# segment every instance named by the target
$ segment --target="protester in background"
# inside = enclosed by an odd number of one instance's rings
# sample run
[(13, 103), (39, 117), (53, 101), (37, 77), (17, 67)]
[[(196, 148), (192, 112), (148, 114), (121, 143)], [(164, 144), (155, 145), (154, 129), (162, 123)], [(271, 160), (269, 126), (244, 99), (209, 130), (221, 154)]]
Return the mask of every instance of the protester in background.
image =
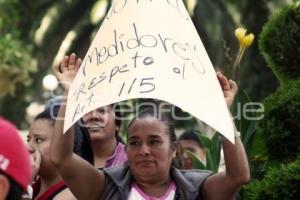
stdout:
[(82, 125), (80, 128), (87, 137), (88, 137), (91, 144), (90, 146), (92, 149), (92, 157), (89, 158), (90, 163), (92, 163), (96, 168), (100, 169), (105, 168), (122, 165), (127, 161), (127, 156), (125, 150), (125, 146), (122, 141), (118, 133), (120, 128), (121, 123), (120, 116), (120, 111), (118, 104), (111, 104), (113, 105), (104, 106), (88, 113), (82, 117), (80, 121)]
[(28, 151), (24, 143), (20, 137), (18, 133), (16, 128), (9, 122), (0, 117), (0, 200), (20, 200), (22, 196), (23, 192), (27, 191), (27, 189), (31, 176), (31, 170), (30, 159)]
[[(88, 161), (97, 168), (101, 169), (116, 166), (123, 165), (126, 160), (127, 162), (127, 156), (125, 150), (125, 146), (122, 141), (119, 135), (119, 132), (121, 124), (121, 113), (120, 108), (118, 104), (111, 104), (113, 105), (104, 106), (88, 113), (82, 117), (82, 119), (69, 131), (73, 133), (76, 130), (80, 129), (89, 140), (91, 145), (85, 145), (82, 149), (87, 149), (91, 148), (91, 152), (88, 157), (83, 157)], [(75, 57), (77, 56), (73, 53), (69, 56), (65, 56), (61, 63), (56, 66), (57, 72), (63, 70), (67, 67), (71, 67), (73, 69), (78, 69), (81, 63), (81, 59)], [(65, 98), (67, 98), (67, 94), (69, 89), (69, 86), (75, 77), (77, 71), (72, 72), (74, 73), (69, 73), (68, 76), (62, 76), (61, 77), (59, 73), (55, 73), (61, 84), (65, 92)]]
[[(238, 133), (235, 139), (235, 146), (225, 138), (222, 138), (222, 143), (226, 165), (226, 171), (212, 175), (206, 171), (191, 170), (181, 171), (171, 166), (176, 153), (175, 143), (176, 138), (172, 124), (152, 113), (146, 113), (139, 116), (130, 123), (128, 130), (128, 145), (127, 149), (128, 161), (128, 165), (122, 167), (103, 169), (103, 171), (96, 170), (93, 166), (73, 154), (74, 127), (71, 127), (63, 136), (63, 128), (64, 122), (60, 120), (55, 122), (53, 139), (51, 146), (51, 159), (75, 196), (80, 199), (121, 199), (128, 200), (147, 197), (153, 198), (172, 199), (185, 199), (189, 200), (196, 199), (233, 199), (240, 187), (249, 181), (250, 177), (246, 154)], [(221, 74), (217, 74), (228, 108), (232, 103), (237, 90), (236, 82), (229, 81)], [(74, 59), (70, 59), (69, 64), (64, 64), (62, 68), (54, 68), (56, 74), (60, 80), (72, 80), (79, 68)], [(59, 113), (59, 118), (64, 118), (66, 107), (66, 99), (60, 108)], [(69, 85), (64, 85), (66, 96), (68, 92)]]
[(201, 142), (197, 133), (195, 130), (190, 130), (185, 132), (181, 135), (180, 136), (178, 140), (182, 148), (183, 152), (183, 159), (181, 163), (183, 169), (192, 169), (194, 168), (192, 159), (190, 155), (189, 155), (187, 151), (189, 151), (193, 153), (201, 160), (203, 164), (206, 164), (206, 158), (205, 160), (206, 155), (206, 151), (204, 146)]
[(50, 144), (52, 139), (54, 122), (57, 115), (57, 111), (55, 114), (55, 109), (46, 108), (44, 111), (38, 114), (31, 126), (27, 137), (29, 148), (30, 154), (31, 152), (33, 162), (32, 163), (33, 174), (32, 179), (34, 180), (32, 185), (33, 189), (33, 200), (50, 200), (55, 198), (57, 200), (71, 200), (76, 199), (67, 187), (65, 183), (62, 179), (58, 173), (56, 169), (50, 160)]

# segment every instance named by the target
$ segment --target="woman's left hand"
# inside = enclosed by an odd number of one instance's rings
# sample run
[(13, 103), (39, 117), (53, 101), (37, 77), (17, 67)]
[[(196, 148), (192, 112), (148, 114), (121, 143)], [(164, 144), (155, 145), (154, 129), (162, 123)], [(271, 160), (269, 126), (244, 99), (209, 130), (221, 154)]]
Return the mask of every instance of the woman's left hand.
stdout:
[(217, 77), (221, 86), (228, 109), (230, 109), (234, 100), (236, 94), (238, 89), (237, 86), (236, 82), (230, 79), (229, 81), (226, 76), (219, 72), (217, 72)]

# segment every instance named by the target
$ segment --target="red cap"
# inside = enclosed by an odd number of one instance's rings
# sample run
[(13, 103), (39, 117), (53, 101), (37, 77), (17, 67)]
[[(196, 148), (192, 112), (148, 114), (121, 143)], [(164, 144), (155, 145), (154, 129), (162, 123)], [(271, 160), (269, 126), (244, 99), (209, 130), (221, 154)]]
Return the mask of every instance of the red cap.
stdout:
[(17, 183), (26, 191), (28, 185), (31, 178), (31, 167), (29, 153), (27, 148), (22, 140), (19, 135), (14, 125), (0, 117), (0, 171), (2, 172), (11, 178)]

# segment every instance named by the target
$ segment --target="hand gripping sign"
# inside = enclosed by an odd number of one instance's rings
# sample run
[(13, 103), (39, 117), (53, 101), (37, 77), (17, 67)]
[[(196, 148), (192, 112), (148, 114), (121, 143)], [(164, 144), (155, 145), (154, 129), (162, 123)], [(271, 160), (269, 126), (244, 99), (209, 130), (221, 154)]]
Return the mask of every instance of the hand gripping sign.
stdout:
[(233, 124), (225, 102), (223, 94), (212, 65), (194, 26), (181, 0), (115, 0), (90, 47), (71, 86), (68, 98), (64, 128), (64, 133), (85, 114), (99, 107), (121, 101), (136, 98), (153, 98), (162, 100), (175, 105), (201, 120), (221, 133), (232, 142), (234, 142)]

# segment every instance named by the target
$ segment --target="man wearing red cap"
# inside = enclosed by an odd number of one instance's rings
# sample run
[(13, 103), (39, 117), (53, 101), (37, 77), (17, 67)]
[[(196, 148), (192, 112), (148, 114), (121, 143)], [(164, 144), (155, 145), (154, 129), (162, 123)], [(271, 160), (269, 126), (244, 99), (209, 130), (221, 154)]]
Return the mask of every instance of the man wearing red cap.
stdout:
[(21, 139), (17, 132), (16, 128), (9, 122), (0, 117), (0, 200), (17, 200), (21, 199), (22, 193), (26, 190), (28, 185), (31, 178), (31, 167), (29, 153), (24, 143)]

